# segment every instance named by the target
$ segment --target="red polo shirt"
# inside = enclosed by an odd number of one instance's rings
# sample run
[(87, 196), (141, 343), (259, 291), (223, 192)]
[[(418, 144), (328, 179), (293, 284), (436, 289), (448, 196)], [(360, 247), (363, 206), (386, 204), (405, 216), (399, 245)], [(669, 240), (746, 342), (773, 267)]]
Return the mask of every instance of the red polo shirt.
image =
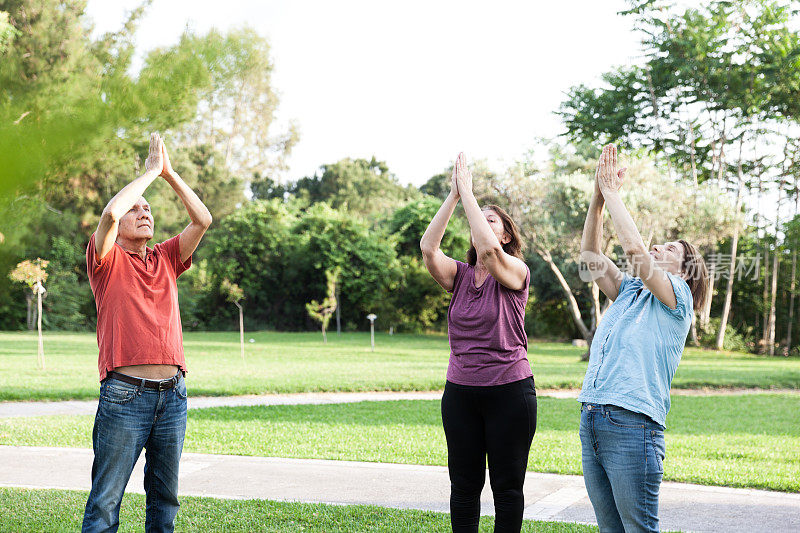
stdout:
[(95, 297), (97, 310), (97, 335), (99, 350), (98, 368), (101, 382), (108, 372), (120, 366), (148, 364), (173, 364), (186, 371), (182, 341), (182, 329), (178, 304), (177, 277), (191, 266), (191, 257), (183, 264), (180, 259), (179, 235), (147, 249), (146, 260), (134, 252), (128, 252), (115, 243), (111, 251), (100, 261), (96, 256), (94, 233), (87, 248), (87, 269), (91, 288)]

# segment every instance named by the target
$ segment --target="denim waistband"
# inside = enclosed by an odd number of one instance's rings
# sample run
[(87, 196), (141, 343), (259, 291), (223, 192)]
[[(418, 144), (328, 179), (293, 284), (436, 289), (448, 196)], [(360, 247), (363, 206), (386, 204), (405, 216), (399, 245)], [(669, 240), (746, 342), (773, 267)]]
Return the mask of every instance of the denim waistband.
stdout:
[(652, 419), (649, 415), (639, 412), (630, 410), (613, 404), (600, 404), (588, 402), (583, 402), (581, 405), (581, 412), (587, 412), (591, 413), (596, 412), (600, 414), (601, 416), (609, 412), (622, 412), (626, 414), (617, 416), (633, 417), (641, 420), (649, 427), (651, 426), (662, 431), (666, 428), (665, 427)]

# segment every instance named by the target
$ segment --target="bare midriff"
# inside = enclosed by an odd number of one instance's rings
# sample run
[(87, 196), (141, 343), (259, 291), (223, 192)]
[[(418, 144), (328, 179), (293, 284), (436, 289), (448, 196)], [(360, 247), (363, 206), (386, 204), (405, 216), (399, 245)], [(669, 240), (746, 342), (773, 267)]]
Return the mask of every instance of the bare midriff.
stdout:
[(145, 365), (135, 365), (116, 367), (114, 371), (125, 375), (139, 377), (152, 380), (160, 380), (172, 378), (180, 368), (175, 365), (147, 364)]

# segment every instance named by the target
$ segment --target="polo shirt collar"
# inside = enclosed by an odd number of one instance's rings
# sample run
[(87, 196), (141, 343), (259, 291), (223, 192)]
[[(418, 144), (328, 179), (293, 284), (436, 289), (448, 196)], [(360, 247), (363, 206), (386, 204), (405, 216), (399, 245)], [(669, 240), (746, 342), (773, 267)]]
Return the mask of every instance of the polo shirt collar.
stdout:
[[(140, 257), (137, 252), (128, 250), (123, 247), (122, 246), (117, 244), (123, 251), (132, 256)], [(146, 246), (146, 258), (149, 259), (152, 255), (154, 253), (154, 249), (148, 246)]]

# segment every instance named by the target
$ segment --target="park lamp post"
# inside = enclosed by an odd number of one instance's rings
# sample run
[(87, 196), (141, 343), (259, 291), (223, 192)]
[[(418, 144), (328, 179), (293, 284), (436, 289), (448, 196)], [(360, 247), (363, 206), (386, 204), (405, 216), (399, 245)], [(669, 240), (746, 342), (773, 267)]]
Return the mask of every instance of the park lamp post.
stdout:
[(374, 322), (377, 317), (377, 315), (373, 313), (372, 313), (367, 316), (368, 321), (369, 320), (370, 320), (371, 326), (370, 331), (371, 329), (371, 349), (374, 353), (375, 342), (374, 344)]

